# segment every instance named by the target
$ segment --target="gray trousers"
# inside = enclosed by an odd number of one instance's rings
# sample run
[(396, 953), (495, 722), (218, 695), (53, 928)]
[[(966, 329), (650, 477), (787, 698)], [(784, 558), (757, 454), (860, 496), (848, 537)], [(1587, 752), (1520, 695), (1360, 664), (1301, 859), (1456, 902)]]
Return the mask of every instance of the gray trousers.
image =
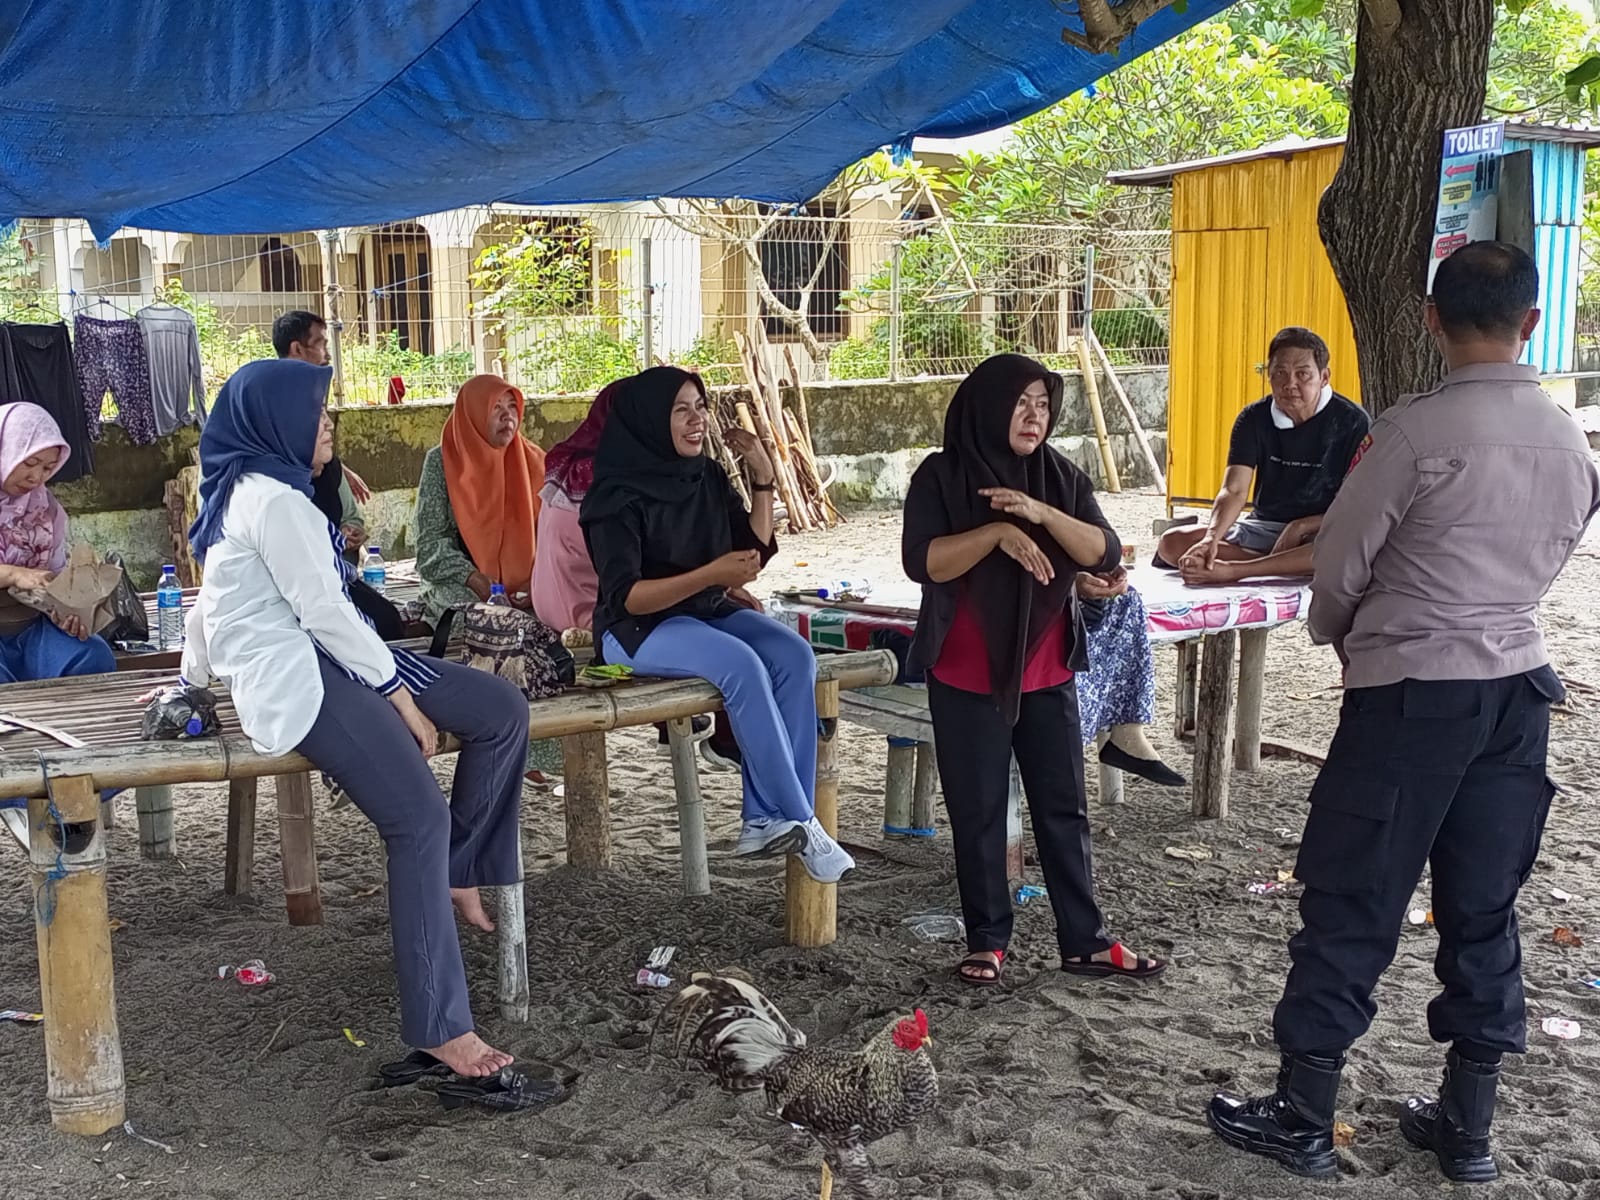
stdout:
[(475, 1029), (449, 888), (511, 885), (519, 881), (519, 809), (528, 739), (529, 709), (520, 691), (502, 679), (458, 664), (429, 660), (441, 678), (415, 698), (419, 709), (442, 731), (453, 733), (462, 743), (449, 802), (445, 800), (429, 766), (390, 702), (319, 658), (324, 697), (318, 717), (298, 750), (337, 782), (378, 829), (387, 850), (388, 891), (403, 1040), (414, 1047), (432, 1048)]

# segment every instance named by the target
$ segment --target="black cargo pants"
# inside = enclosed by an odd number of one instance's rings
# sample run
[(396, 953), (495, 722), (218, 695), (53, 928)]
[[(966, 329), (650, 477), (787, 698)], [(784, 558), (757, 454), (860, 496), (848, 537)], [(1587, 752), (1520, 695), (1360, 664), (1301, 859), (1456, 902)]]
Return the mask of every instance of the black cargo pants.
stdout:
[(1545, 775), (1550, 705), (1565, 695), (1557, 674), (1546, 666), (1530, 673), (1486, 681), (1416, 681), (1347, 692), (1327, 762), (1315, 783), (1295, 876), (1305, 885), (1299, 911), (1304, 928), (1289, 941), (1292, 968), (1274, 1019), (1276, 1041), (1285, 1053), (1338, 1055), (1366, 1032), (1376, 1011), (1371, 992), (1396, 952), (1409, 902), (1425, 864), (1432, 866), (1432, 908), (1439, 943), (1434, 967), (1444, 990), (1428, 1007), (1431, 1037), (1488, 1054), (1525, 1051), (1525, 1012), (1515, 900), (1536, 859), (1554, 789)]

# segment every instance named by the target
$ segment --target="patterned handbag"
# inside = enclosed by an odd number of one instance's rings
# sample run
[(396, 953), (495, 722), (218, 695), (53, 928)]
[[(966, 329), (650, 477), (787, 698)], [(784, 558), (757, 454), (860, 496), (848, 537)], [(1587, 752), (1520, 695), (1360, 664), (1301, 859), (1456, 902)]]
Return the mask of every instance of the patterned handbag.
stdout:
[(461, 661), (467, 666), (493, 674), (516, 685), (530, 701), (555, 696), (575, 682), (574, 656), (562, 643), (561, 635), (530, 613), (513, 607), (480, 603), (444, 612), (437, 626), (431, 650), (432, 656), (444, 659), (453, 622), (461, 613), (463, 650)]

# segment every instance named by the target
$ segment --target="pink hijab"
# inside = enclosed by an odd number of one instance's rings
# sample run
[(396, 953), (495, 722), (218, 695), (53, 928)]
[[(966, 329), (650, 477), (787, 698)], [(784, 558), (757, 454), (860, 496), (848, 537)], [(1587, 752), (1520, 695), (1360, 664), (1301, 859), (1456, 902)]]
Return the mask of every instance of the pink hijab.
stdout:
[[(0, 490), (0, 560), (9, 565), (59, 572), (66, 564), (67, 515), (46, 486), (41, 485), (17, 497)], [(0, 406), (0, 485), (24, 460), (54, 447), (61, 451), (56, 467), (57, 473), (70, 457), (70, 450), (55, 420), (42, 408), (28, 402)]]

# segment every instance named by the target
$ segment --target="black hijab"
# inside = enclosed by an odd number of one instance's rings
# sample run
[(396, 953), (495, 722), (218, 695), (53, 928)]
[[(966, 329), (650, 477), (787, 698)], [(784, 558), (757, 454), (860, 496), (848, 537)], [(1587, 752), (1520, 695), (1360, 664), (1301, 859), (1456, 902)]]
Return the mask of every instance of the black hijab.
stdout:
[(336, 455), (323, 468), (319, 474), (312, 479), (312, 501), (335, 529), (340, 529), (343, 517), (343, 504), (340, 485), (343, 479), (343, 467)]
[(1019, 563), (999, 552), (988, 555), (964, 577), (967, 599), (982, 629), (988, 650), (991, 683), (999, 708), (1013, 724), (1019, 713), (1022, 675), (1029, 656), (1055, 621), (1060, 621), (1072, 600), (1076, 574), (1081, 570), (1050, 535), (1037, 526), (994, 509), (979, 489), (1002, 487), (1016, 490), (1072, 515), (1075, 507), (1074, 467), (1045, 442), (1024, 459), (1011, 450), (1009, 430), (1021, 394), (1034, 381), (1044, 381), (1049, 392), (1049, 435), (1059, 418), (1064, 394), (1061, 376), (1022, 354), (1002, 354), (985, 359), (959, 386), (946, 413), (943, 453), (932, 460), (935, 480), (952, 523), (950, 533), (957, 534), (997, 521), (1011, 521), (1032, 537), (1056, 570), (1050, 585), (1040, 585)]
[(687, 458), (678, 453), (671, 432), (671, 413), (677, 395), (685, 383), (693, 383), (705, 395), (699, 376), (675, 367), (657, 366), (622, 381), (595, 455), (593, 484), (581, 504), (580, 519), (584, 526), (602, 521), (641, 501), (648, 507), (672, 508), (677, 518), (671, 523), (672, 546), (655, 548), (668, 561), (701, 565), (729, 551), (725, 472), (703, 454)]

